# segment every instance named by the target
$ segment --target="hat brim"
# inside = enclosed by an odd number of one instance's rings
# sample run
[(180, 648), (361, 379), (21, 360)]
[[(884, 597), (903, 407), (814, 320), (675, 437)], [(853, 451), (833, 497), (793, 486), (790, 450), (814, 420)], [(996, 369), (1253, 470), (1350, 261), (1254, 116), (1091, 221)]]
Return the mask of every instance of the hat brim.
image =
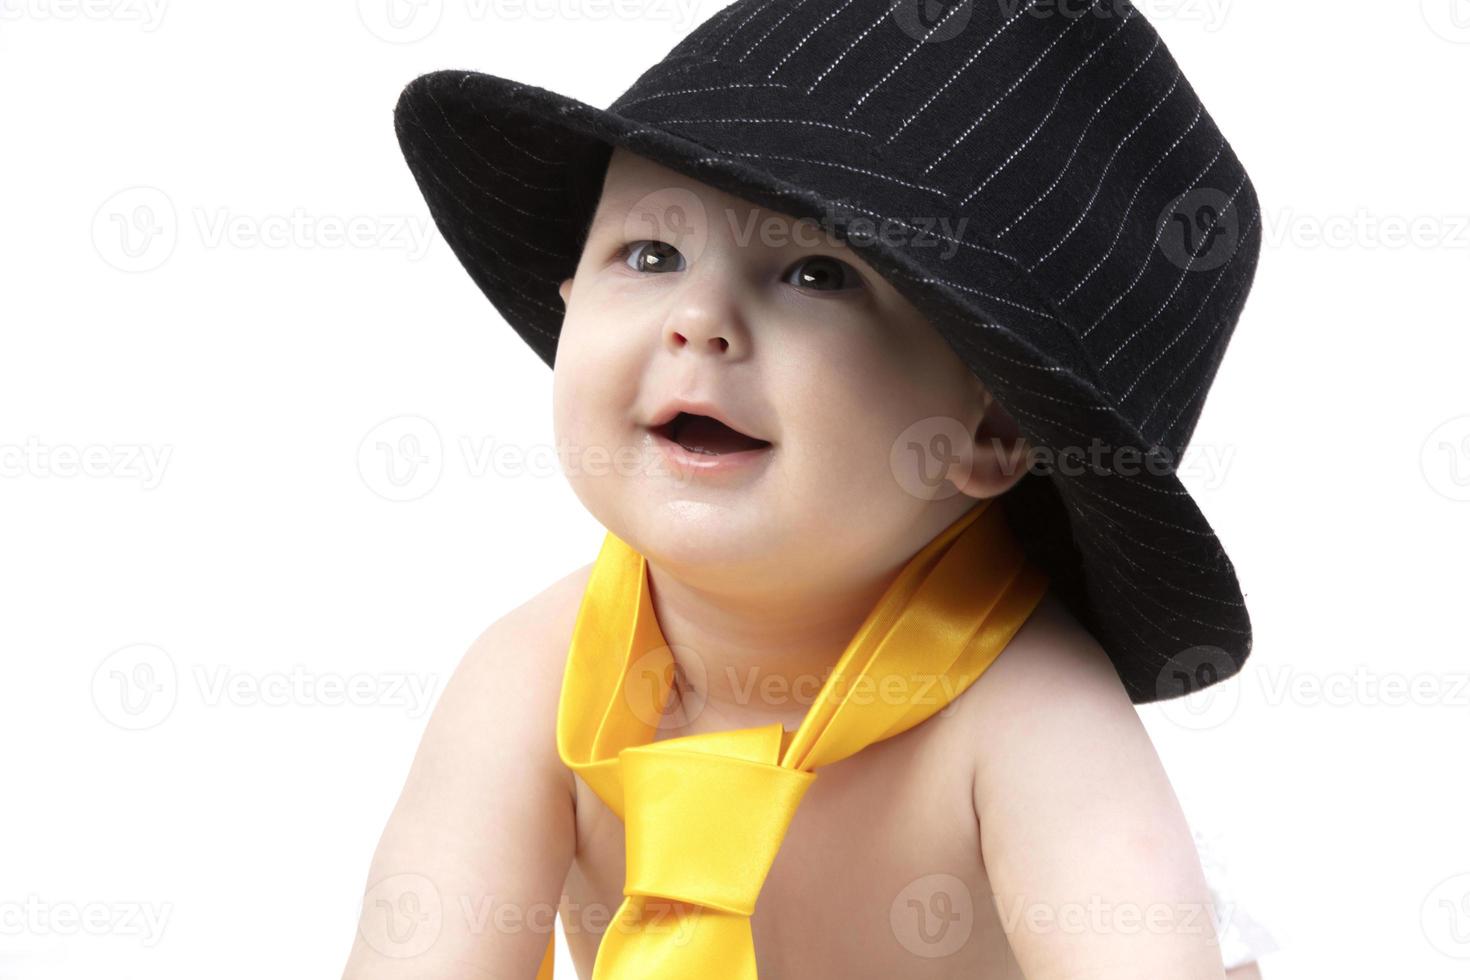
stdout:
[[(655, 126), (540, 88), (482, 72), (446, 70), (419, 76), (404, 89), (394, 110), (395, 128), (403, 153), (443, 237), (475, 283), (527, 345), (552, 367), (563, 311), (557, 286), (574, 273), (612, 149), (617, 145), (759, 206), (797, 217), (829, 216), (829, 200), (770, 174), (741, 156), (726, 154)], [(1139, 465), (1107, 472), (1080, 456), (1060, 456), (1047, 473), (1029, 473), (1002, 498), (1019, 536), (1052, 577), (1054, 591), (1107, 651), (1133, 704), (1176, 698), (1237, 674), (1252, 650), (1252, 629), (1233, 563), (1173, 467)], [(852, 240), (851, 246), (924, 314), (1007, 410), (1031, 445), (1087, 451), (1090, 446), (1156, 448), (1087, 381), (1068, 370), (1018, 325), (1029, 316), (1025, 304), (926, 278), (904, 253), (879, 237)]]

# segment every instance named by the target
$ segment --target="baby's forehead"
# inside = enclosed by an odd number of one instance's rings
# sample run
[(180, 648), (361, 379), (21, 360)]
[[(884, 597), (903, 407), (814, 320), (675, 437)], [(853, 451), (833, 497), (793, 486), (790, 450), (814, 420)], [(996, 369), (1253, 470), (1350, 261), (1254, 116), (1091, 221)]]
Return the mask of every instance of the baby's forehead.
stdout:
[(703, 182), (616, 145), (610, 158), (598, 202), (594, 223), (658, 220), (675, 222), (680, 216), (705, 220), (728, 219), (747, 226), (756, 223), (792, 227), (803, 220), (787, 214), (767, 208)]

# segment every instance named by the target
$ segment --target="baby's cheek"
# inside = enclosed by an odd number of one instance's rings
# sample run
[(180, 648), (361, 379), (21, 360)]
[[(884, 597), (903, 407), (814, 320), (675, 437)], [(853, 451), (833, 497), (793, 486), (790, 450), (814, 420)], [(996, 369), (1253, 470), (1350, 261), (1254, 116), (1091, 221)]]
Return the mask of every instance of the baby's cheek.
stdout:
[(604, 396), (595, 372), (589, 369), (594, 362), (585, 356), (585, 351), (571, 346), (558, 350), (553, 380), (553, 410), (555, 434), (558, 441), (581, 445), (595, 436), (595, 422), (600, 411), (599, 404)]
[(840, 502), (889, 493), (893, 485), (890, 459), (893, 423), (874, 412), (871, 406), (839, 399), (822, 410), (803, 417), (786, 429), (787, 462), (793, 470), (789, 477), (793, 486), (804, 488), (804, 492), (823, 499), (831, 506), (842, 506)]

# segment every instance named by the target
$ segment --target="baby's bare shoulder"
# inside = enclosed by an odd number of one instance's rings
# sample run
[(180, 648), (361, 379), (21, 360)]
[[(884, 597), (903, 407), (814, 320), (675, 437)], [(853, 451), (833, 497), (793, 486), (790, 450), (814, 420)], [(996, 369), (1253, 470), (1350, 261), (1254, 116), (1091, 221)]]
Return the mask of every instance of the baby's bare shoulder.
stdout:
[[(966, 707), (973, 762), (973, 806), (981, 832), (983, 860), (997, 901), (1003, 905), (1037, 895), (1096, 895), (1109, 902), (1138, 904), (1167, 896), (1177, 910), (1203, 908), (1209, 897), (1189, 829), (1151, 739), (1103, 647), (1059, 603), (1050, 598), (973, 687), (975, 695)], [(1079, 976), (1083, 965), (1111, 960), (1140, 962), (1201, 955), (1185, 932), (1154, 938), (1145, 946), (1125, 949), (1119, 934), (1087, 933), (1063, 950), (1045, 936), (1020, 930), (1012, 944), (1027, 976)], [(1140, 970), (1137, 975), (1168, 975), (1171, 970)]]
[[(975, 730), (970, 733), (990, 739), (1008, 732), (1014, 734), (1018, 725), (1029, 727), (1067, 721), (1074, 730), (1078, 721), (1073, 713), (1081, 707), (1134, 719), (1137, 715), (1105, 650), (1053, 593), (1049, 592), (986, 672), (960, 697), (959, 712)], [(1014, 752), (1018, 746), (1006, 744), (1003, 751)]]
[(581, 592), (591, 565), (571, 571), (486, 626), (470, 644), (449, 679), (429, 725), (421, 751), (432, 770), (440, 773), (467, 766), (461, 777), (468, 783), (489, 771), (484, 763), (503, 754), (502, 744), (508, 737), (518, 745), (524, 763), (571, 789), (571, 780), (557, 760), (555, 725), (567, 645)]
[(591, 562), (564, 575), (486, 627), (469, 648), (459, 669), (465, 686), (490, 696), (490, 686), (503, 684), (508, 669), (522, 680), (524, 710), (537, 720), (545, 737), (536, 740), (554, 756), (555, 721), (567, 651), (579, 604), (592, 568)]
[[(369, 882), (428, 880), (448, 904), (451, 895), (477, 902), (490, 895), (505, 907), (525, 909), (555, 907), (575, 849), (575, 790), (568, 770), (559, 763), (555, 741), (556, 713), (565, 658), (565, 642), (577, 609), (578, 588), (590, 570), (583, 568), (566, 575), (488, 625), (466, 649), (434, 708), (397, 802), (384, 829), (370, 867)], [(513, 931), (488, 944), (468, 917), (445, 917), (442, 932), (430, 950), (410, 960), (381, 955), (386, 937), (359, 931), (344, 977), (353, 979), (419, 976), (530, 976), (543, 957), (547, 939), (535, 930)]]
[(1131, 771), (1156, 765), (1155, 753), (1142, 722), (1105, 650), (1056, 596), (1050, 592), (989, 668), (957, 700), (954, 735), (963, 742), (963, 764), (971, 767), (978, 809), (1000, 796), (1017, 792), (1021, 781), (1037, 794), (1046, 794), (1052, 785), (1081, 779), (1093, 784), (1121, 777)]
[(594, 563), (589, 563), (569, 572), (502, 616), (486, 628), (471, 647), (470, 656), (497, 656), (496, 651), (509, 644), (526, 653), (535, 663), (527, 663), (527, 667), (546, 666), (546, 660), (557, 660), (555, 673), (559, 680), (564, 661), (557, 656), (565, 653), (580, 602)]

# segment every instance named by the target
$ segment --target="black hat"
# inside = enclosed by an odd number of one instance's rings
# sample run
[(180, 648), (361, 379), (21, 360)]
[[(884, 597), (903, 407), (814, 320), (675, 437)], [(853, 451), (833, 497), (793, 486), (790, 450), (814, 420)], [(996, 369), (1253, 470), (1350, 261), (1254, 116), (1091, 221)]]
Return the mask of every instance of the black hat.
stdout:
[(750, 202), (831, 229), (929, 319), (1044, 456), (1003, 498), (1013, 528), (1051, 577), (1057, 594), (1106, 649), (1134, 704), (1180, 696), (1236, 674), (1251, 650), (1252, 628), (1232, 562), (1176, 472), (1253, 281), (1261, 241), (1260, 206), (1247, 173), (1150, 22), (1126, 1), (960, 0), (931, 17), (927, 0), (738, 0), (697, 27), (605, 110), (545, 89), (474, 71), (436, 71), (408, 83), (394, 109), (397, 138), (441, 233), (484, 294), (545, 363), (552, 366), (564, 309), (557, 286), (573, 274), (614, 145)]

